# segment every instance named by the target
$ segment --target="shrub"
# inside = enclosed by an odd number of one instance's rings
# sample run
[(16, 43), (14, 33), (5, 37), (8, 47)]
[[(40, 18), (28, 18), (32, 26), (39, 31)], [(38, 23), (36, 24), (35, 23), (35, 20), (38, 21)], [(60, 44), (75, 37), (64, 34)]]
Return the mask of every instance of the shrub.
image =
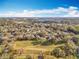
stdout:
[(66, 55), (66, 56), (73, 55), (74, 55), (75, 51), (76, 50), (71, 47), (67, 45), (65, 45), (63, 51), (64, 49), (64, 51)]
[(0, 46), (0, 55), (4, 54), (3, 53), (3, 48), (4, 47)]
[(74, 38), (73, 36), (71, 40), (77, 45), (79, 45), (79, 38), (75, 37)]
[(51, 55), (55, 55), (54, 56), (59, 58), (60, 57), (65, 57), (65, 52), (59, 48), (55, 48), (51, 53)]
[(79, 34), (79, 30), (75, 29), (77, 28), (72, 26), (67, 28), (68, 32), (71, 32), (75, 34)]
[(9, 54), (5, 54), (5, 52), (1, 57), (1, 59), (9, 59), (10, 55)]
[(39, 56), (38, 54), (38, 59), (44, 59), (44, 57), (42, 53), (41, 52)]
[(51, 55), (54, 55), (56, 57), (65, 57), (70, 55), (74, 55), (76, 51), (76, 50), (72, 48), (67, 45), (63, 46), (60, 46), (55, 48), (51, 53)]
[(26, 58), (24, 59), (31, 59), (33, 58), (29, 55), (26, 55)]
[(0, 35), (0, 46), (3, 42), (3, 39)]
[(33, 41), (32, 44), (35, 45), (41, 44), (41, 40), (35, 40), (37, 41)]
[(9, 58), (10, 59), (15, 59), (15, 55), (13, 54), (11, 54)]
[(42, 42), (41, 45), (50, 45), (54, 43), (51, 41), (46, 40)]
[(73, 50), (67, 47), (64, 49), (66, 56), (73, 55), (74, 54)]
[(13, 47), (9, 44), (7, 46), (6, 44), (3, 50), (4, 53), (9, 53), (13, 51)]
[(79, 46), (76, 50), (76, 53), (75, 54), (78, 59), (79, 57)]

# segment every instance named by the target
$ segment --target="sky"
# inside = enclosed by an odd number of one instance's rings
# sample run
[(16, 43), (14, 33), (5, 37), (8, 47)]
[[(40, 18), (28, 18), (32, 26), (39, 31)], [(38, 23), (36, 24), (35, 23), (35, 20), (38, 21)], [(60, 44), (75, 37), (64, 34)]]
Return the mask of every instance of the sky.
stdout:
[(0, 0), (0, 17), (79, 17), (79, 0)]

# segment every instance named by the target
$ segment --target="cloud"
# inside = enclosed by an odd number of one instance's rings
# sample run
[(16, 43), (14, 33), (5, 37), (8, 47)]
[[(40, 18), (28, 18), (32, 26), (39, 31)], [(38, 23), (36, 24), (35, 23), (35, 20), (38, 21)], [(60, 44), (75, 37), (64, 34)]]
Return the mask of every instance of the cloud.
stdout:
[(79, 17), (79, 9), (76, 7), (71, 6), (68, 8), (60, 7), (52, 9), (48, 9), (36, 10), (25, 10), (21, 12), (17, 12), (11, 11), (5, 13), (1, 13), (0, 16), (1, 17)]

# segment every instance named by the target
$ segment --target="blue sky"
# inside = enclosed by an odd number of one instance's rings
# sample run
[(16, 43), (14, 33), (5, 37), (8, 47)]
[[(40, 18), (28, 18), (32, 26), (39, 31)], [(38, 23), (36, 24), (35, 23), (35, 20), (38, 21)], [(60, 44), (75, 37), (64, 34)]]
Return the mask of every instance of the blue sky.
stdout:
[[(31, 15), (29, 15), (28, 11), (29, 13), (30, 11), (30, 13), (36, 15), (35, 16), (39, 15), (37, 16), (47, 16), (45, 17), (50, 16), (55, 16), (53, 15), (57, 16), (55, 15), (60, 16), (64, 15), (62, 14), (67, 15), (68, 13), (68, 11), (73, 12), (71, 13), (75, 12), (75, 15), (76, 13), (78, 17), (79, 15), (79, 0), (0, 0), (0, 16), (3, 16), (8, 15), (9, 12), (9, 16), (14, 16), (11, 14), (16, 14), (16, 16), (22, 16), (19, 14), (24, 13), (28, 13), (27, 15), (26, 14), (23, 14), (25, 17), (25, 15), (28, 16), (26, 15), (33, 16)], [(62, 9), (65, 10), (63, 9), (68, 10), (63, 12), (62, 11), (58, 11), (62, 13), (58, 14), (56, 14), (51, 12), (51, 13), (48, 11), (52, 11), (56, 9), (57, 10), (58, 8), (58, 10)], [(45, 10), (49, 12), (50, 13), (45, 13), (44, 9)], [(38, 14), (34, 14), (35, 13), (36, 10), (37, 12)], [(69, 9), (73, 9), (74, 10), (69, 11), (71, 10)], [(38, 13), (40, 10), (41, 13)], [(17, 15), (18, 12), (19, 15)], [(71, 16), (73, 15), (68, 15)]]

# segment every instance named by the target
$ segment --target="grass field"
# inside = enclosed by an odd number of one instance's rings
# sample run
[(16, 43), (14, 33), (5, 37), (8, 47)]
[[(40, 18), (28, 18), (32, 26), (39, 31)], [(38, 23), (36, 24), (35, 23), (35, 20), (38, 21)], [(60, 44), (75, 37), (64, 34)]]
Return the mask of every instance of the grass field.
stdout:
[(43, 54), (45, 59), (78, 59), (76, 57), (72, 56), (68, 56), (64, 58), (57, 58), (53, 56), (50, 55), (50, 53), (54, 48), (59, 46), (63, 46), (65, 44), (55, 45), (53, 44), (48, 46), (34, 45), (33, 46), (32, 41), (18, 41), (14, 42), (14, 49), (18, 49), (23, 48), (24, 49), (23, 54), (19, 56), (18, 54), (16, 57), (16, 59), (23, 59), (27, 56), (25, 55), (32, 55), (30, 56), (34, 59), (37, 59), (37, 57), (40, 53), (41, 51)]

